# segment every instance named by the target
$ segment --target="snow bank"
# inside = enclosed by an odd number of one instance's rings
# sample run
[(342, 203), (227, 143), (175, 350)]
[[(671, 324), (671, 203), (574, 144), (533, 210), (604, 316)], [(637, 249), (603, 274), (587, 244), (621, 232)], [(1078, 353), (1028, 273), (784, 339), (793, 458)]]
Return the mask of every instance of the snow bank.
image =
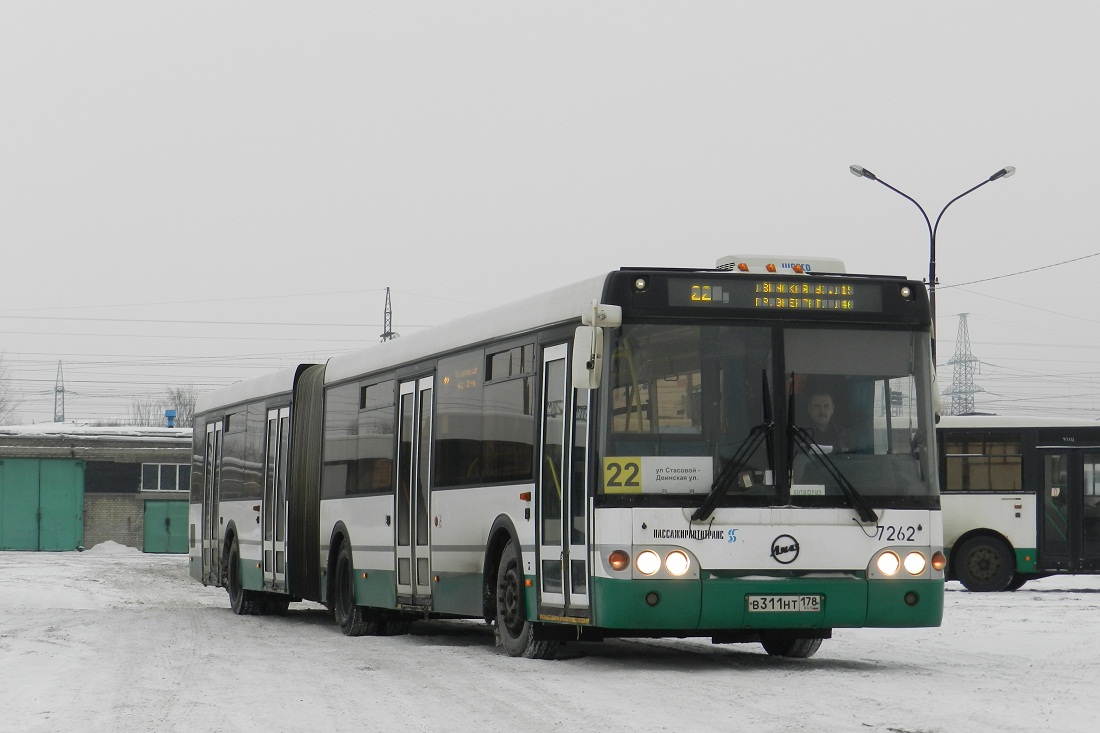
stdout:
[(138, 549), (109, 540), (98, 544), (87, 550), (90, 553), (100, 555), (118, 555), (140, 553)]

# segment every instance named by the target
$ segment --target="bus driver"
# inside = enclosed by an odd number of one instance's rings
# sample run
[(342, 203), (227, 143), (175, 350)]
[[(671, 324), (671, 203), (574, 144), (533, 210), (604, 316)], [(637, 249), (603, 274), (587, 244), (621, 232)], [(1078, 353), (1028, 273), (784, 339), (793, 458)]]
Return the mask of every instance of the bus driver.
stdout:
[(830, 393), (824, 390), (816, 390), (810, 394), (807, 409), (812, 425), (811, 434), (815, 442), (820, 446), (830, 446), (834, 453), (842, 452), (848, 449), (843, 431), (833, 420), (835, 408), (834, 402)]

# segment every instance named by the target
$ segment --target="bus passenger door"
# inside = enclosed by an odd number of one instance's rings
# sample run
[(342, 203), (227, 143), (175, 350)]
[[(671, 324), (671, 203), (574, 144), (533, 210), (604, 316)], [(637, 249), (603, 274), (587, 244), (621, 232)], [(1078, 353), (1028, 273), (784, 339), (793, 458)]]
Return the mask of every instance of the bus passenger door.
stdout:
[(539, 572), (540, 610), (550, 615), (587, 618), (589, 608), (587, 543), (587, 422), (589, 390), (570, 390), (567, 344), (545, 348), (543, 355), (540, 441), (538, 563)]
[(290, 421), (288, 407), (268, 410), (265, 452), (265, 477), (264, 500), (262, 510), (263, 581), (266, 590), (285, 591), (287, 503), (286, 490)]
[(1040, 450), (1043, 472), (1038, 517), (1038, 568), (1076, 571), (1100, 571), (1100, 449), (1077, 449), (1073, 450)]
[(203, 583), (221, 586), (220, 542), (221, 538), (219, 515), (220, 474), (222, 451), (222, 418), (207, 424), (205, 445), (201, 540), (202, 544)]
[(399, 604), (425, 606), (431, 603), (431, 590), (429, 539), (432, 393), (433, 377), (426, 377), (401, 383), (399, 389), (398, 423), (400, 432), (397, 457), (398, 473), (395, 502), (397, 519), (396, 534), (396, 591)]

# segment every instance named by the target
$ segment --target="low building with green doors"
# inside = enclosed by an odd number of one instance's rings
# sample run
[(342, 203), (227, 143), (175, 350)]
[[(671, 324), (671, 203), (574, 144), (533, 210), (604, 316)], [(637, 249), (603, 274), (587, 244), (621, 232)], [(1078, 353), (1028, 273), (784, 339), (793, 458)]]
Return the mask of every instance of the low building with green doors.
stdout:
[(191, 428), (91, 427), (62, 423), (50, 423), (31, 426), (0, 427), (0, 550), (74, 551), (110, 540), (148, 552), (186, 553), (187, 549), (187, 501), (190, 482)]

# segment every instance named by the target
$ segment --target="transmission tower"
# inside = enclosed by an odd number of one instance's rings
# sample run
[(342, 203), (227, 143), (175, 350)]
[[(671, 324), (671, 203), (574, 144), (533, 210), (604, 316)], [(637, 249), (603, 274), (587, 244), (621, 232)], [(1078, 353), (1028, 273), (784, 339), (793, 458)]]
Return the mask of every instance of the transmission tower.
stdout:
[(65, 421), (64, 387), (62, 363), (59, 359), (58, 365), (54, 393), (55, 391), (54, 416), (53, 421), (56, 423)]
[(968, 313), (961, 313), (955, 352), (949, 363), (953, 368), (953, 376), (950, 388), (942, 394), (951, 396), (950, 414), (955, 415), (971, 414), (975, 411), (974, 394), (985, 390), (974, 384), (974, 375), (980, 360), (972, 355), (967, 320)]
[(381, 341), (388, 341), (398, 337), (400, 335), (392, 331), (392, 312), (390, 294), (390, 288), (386, 287), (386, 292), (384, 314), (384, 331), (381, 335)]

